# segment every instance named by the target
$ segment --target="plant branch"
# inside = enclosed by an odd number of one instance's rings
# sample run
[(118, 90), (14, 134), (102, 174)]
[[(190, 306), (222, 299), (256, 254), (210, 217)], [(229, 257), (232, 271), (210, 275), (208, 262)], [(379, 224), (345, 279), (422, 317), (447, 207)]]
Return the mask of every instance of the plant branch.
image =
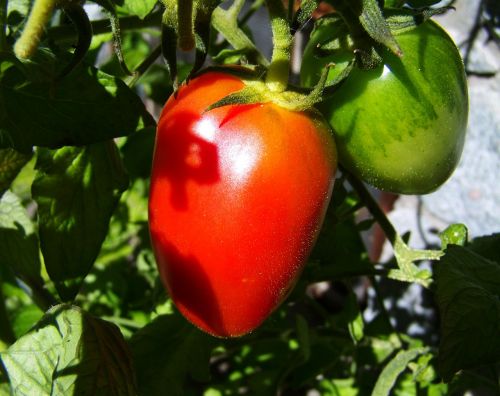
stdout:
[(177, 3), (178, 31), (178, 40), (180, 48), (185, 51), (189, 51), (193, 49), (195, 45), (195, 41), (193, 25), (193, 0), (178, 0)]
[(31, 11), (23, 31), (20, 37), (14, 45), (14, 52), (17, 57), (21, 59), (28, 59), (34, 54), (43, 35), (45, 27), (52, 15), (57, 2), (56, 0), (36, 0)]
[(395, 257), (399, 268), (390, 270), (388, 274), (389, 278), (401, 281), (417, 283), (425, 287), (429, 287), (432, 281), (432, 274), (427, 270), (421, 270), (415, 265), (415, 261), (428, 260), (439, 260), (444, 254), (442, 250), (423, 250), (410, 248), (403, 240), (392, 225), (383, 211), (362, 182), (344, 169), (342, 170), (351, 185), (356, 191), (363, 202), (374, 218), (380, 226), (393, 248)]
[(356, 177), (352, 175), (343, 168), (342, 171), (351, 185), (356, 191), (365, 206), (376, 220), (382, 229), (385, 235), (393, 247), (395, 245), (399, 235), (394, 227), (376, 201), (366, 187), (363, 182)]
[(269, 63), (239, 26), (238, 17), (240, 11), (244, 4), (244, 0), (235, 0), (232, 6), (227, 11), (219, 7), (215, 9), (212, 15), (212, 25), (229, 43), (234, 49), (244, 52), (251, 63), (256, 63), (265, 66)]
[(161, 55), (162, 51), (161, 45), (158, 45), (138, 66), (134, 71), (131, 79), (128, 83), (128, 87), (133, 87), (137, 82), (140, 78), (158, 58)]
[(281, 0), (267, 0), (266, 2), (268, 7), (273, 37), (273, 51), (271, 63), (268, 70), (266, 78), (266, 84), (271, 91), (276, 92), (281, 92), (285, 91), (288, 84), (290, 63), (290, 59), (292, 40), (292, 36), (290, 32), (290, 27), (284, 6)]

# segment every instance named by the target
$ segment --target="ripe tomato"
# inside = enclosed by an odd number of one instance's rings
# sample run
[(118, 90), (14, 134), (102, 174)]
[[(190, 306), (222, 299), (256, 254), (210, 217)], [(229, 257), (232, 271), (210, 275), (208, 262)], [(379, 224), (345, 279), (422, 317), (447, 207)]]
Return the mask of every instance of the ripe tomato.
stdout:
[[(421, 194), (433, 191), (448, 179), (459, 161), (463, 147), (467, 122), (468, 110), (467, 84), (463, 64), (456, 46), (443, 29), (433, 22), (429, 21), (412, 30), (395, 36), (404, 54), (401, 59), (386, 50), (383, 54), (383, 64), (373, 70), (367, 71), (355, 68), (343, 85), (327, 100), (318, 106), (332, 127), (337, 145), (340, 163), (363, 180), (382, 190), (406, 194)], [(305, 51), (301, 77), (305, 85), (312, 85), (318, 80), (322, 67), (327, 63), (334, 62), (338, 66), (332, 70), (332, 76), (342, 70), (352, 56), (352, 51), (346, 47), (324, 58), (314, 57), (313, 52), (317, 45), (331, 39), (336, 25), (322, 25), (315, 30)]]
[(332, 190), (336, 165), (336, 152), (328, 125), (317, 112), (293, 112), (269, 103), (246, 105), (229, 105), (204, 112), (208, 106), (243, 87), (243, 83), (239, 78), (220, 72), (206, 72), (180, 88), (176, 97), (172, 96), (163, 109), (158, 125), (152, 171), (149, 207), (149, 224), (153, 247), (161, 277), (177, 307), (188, 320), (206, 332), (221, 337), (242, 335), (256, 328), (285, 298), (299, 275), (319, 231)]

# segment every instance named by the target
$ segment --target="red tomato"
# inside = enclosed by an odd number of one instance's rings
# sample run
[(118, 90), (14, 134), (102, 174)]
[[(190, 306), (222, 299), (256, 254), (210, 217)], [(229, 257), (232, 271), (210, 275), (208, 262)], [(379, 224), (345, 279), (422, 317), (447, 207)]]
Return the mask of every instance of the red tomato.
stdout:
[(180, 88), (176, 97), (171, 97), (164, 107), (158, 125), (152, 172), (149, 206), (149, 223), (153, 247), (161, 277), (177, 307), (186, 318), (201, 329), (213, 335), (225, 337), (242, 335), (256, 328), (285, 298), (300, 274), (320, 228), (331, 194), (336, 166), (336, 151), (327, 123), (315, 112), (292, 112), (271, 103), (248, 105), (230, 105), (204, 112), (208, 106), (243, 87), (243, 82), (236, 77), (220, 72), (206, 72)]

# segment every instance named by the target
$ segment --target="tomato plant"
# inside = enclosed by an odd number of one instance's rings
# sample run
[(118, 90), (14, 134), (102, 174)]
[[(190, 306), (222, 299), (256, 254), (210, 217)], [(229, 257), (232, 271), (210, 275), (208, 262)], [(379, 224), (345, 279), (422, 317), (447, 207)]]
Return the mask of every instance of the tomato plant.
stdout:
[(292, 112), (271, 103), (229, 106), (206, 111), (207, 107), (225, 96), (241, 89), (244, 85), (239, 78), (218, 72), (207, 72), (185, 84), (166, 104), (159, 120), (153, 164), (149, 205), (149, 219), (152, 241), (161, 276), (178, 308), (193, 323), (209, 333), (220, 336), (238, 336), (253, 330), (282, 302), (297, 279), (319, 231), (330, 198), (336, 167), (335, 147), (326, 122), (315, 112)]
[[(435, 0), (302, 0), (226, 0), (0, 0), (0, 395), (222, 396), (227, 395), (390, 395), (499, 394), (500, 235), (489, 224), (473, 225), (435, 223), (426, 213), (436, 213), (439, 193), (427, 201), (398, 196), (392, 214), (385, 194), (374, 196), (362, 178), (392, 191), (421, 192), (436, 188), (454, 168), (463, 142), (467, 103), (463, 69), (453, 43), (436, 23), (423, 21), (452, 9)], [(494, 223), (495, 163), (491, 160), (498, 93), (482, 89), (499, 85), (489, 68), (476, 67), (481, 38), (496, 40), (497, 13), (490, 0), (479, 1), (476, 16), (455, 18), (471, 36), (464, 46), (468, 70), (482, 73), (472, 79), (471, 141), (485, 172), (468, 162), (466, 176), (475, 183), (473, 188), (457, 174), (456, 198), (443, 203), (456, 223), (470, 221), (454, 209), (464, 206), (480, 219), (488, 216)], [(317, 26), (304, 57), (303, 85), (290, 72), (299, 70), (301, 46), (312, 23)], [(461, 14), (475, 6), (459, 0), (452, 2)], [(401, 224), (400, 208), (415, 215), (410, 224)], [(342, 165), (336, 173), (338, 143)], [(335, 68), (321, 66), (333, 60)]]
[[(354, 69), (342, 86), (318, 106), (333, 128), (341, 164), (358, 176), (379, 189), (402, 194), (423, 194), (435, 190), (447, 180), (457, 165), (462, 152), (467, 124), (468, 106), (467, 87), (463, 63), (455, 45), (444, 30), (431, 20), (395, 36), (403, 52), (403, 56), (399, 58), (387, 49), (382, 50), (383, 63), (372, 70)], [(318, 58), (314, 53), (318, 46), (329, 41), (338, 30), (338, 23), (322, 24), (315, 30), (305, 51), (301, 74), (304, 83), (311, 85), (318, 79), (323, 66), (331, 61), (337, 65), (331, 72), (332, 77), (340, 71), (352, 57), (345, 31), (338, 40), (346, 45), (326, 56)]]

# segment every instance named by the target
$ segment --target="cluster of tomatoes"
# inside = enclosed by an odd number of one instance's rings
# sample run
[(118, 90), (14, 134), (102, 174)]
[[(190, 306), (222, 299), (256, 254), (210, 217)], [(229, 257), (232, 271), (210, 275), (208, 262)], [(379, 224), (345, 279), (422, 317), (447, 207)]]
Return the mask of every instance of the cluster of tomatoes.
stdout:
[[(245, 82), (232, 74), (221, 72), (207, 72), (185, 84), (167, 102), (159, 119), (151, 182), (149, 216), (151, 237), (161, 276), (176, 305), (186, 318), (204, 331), (217, 336), (239, 336), (255, 329), (284, 300), (298, 278), (319, 231), (330, 199), (338, 160), (346, 170), (375, 187), (396, 193), (419, 194), (435, 190), (449, 177), (457, 164), (463, 147), (468, 107), (464, 68), (455, 44), (436, 23), (429, 21), (396, 37), (404, 55), (400, 58), (386, 50), (381, 65), (368, 71), (355, 68), (344, 83), (315, 109), (297, 112), (285, 109), (272, 102), (225, 106), (206, 111), (210, 105), (243, 88)], [(330, 37), (333, 27), (327, 25), (314, 31), (305, 52), (301, 75), (303, 85), (310, 86), (316, 83), (326, 63), (335, 63), (330, 79), (340, 72), (352, 56), (349, 48), (319, 59), (313, 55), (315, 48)]]

